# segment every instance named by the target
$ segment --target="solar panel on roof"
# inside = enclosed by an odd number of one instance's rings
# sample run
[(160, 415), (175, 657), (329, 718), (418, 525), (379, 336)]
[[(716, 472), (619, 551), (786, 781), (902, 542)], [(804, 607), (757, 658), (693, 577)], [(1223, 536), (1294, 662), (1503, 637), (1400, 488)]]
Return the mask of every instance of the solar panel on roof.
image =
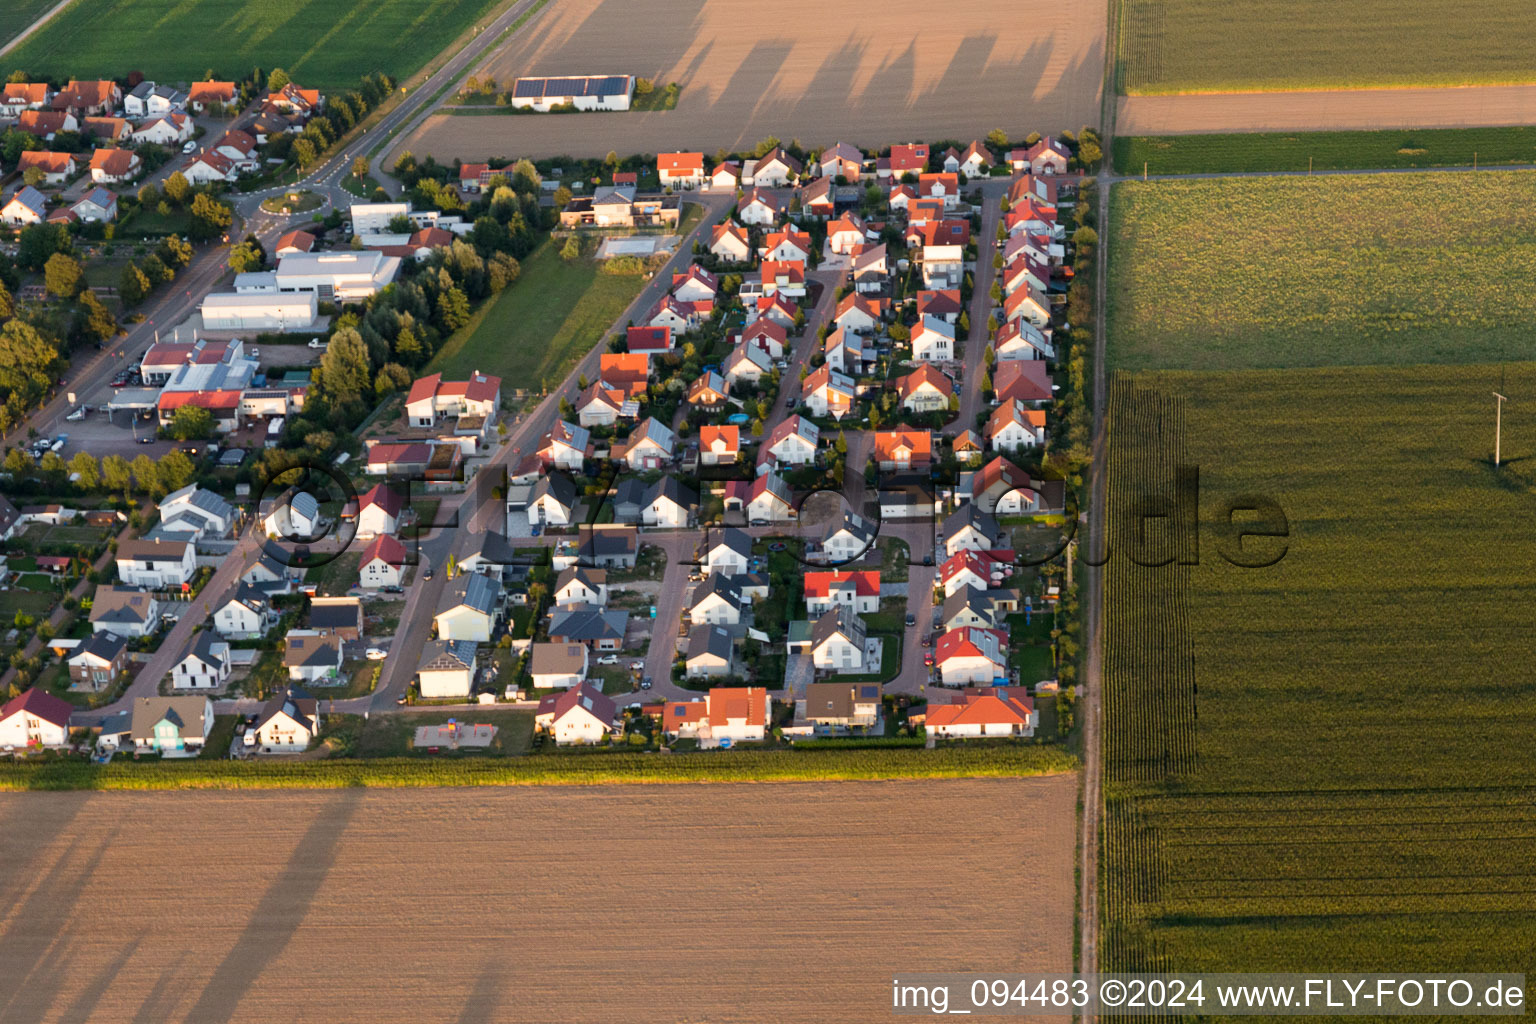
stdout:
[(609, 76), (598, 80), (596, 95), (603, 96), (624, 94), (627, 90), (627, 76)]
[(545, 79), (520, 79), (514, 84), (514, 96), (521, 98), (538, 98), (543, 95)]

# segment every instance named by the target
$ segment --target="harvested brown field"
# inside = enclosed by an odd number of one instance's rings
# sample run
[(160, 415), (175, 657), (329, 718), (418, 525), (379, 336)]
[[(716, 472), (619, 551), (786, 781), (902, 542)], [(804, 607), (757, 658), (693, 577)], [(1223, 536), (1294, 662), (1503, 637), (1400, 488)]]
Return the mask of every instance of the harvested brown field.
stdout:
[(1149, 135), (1222, 132), (1309, 131), (1372, 129), (1490, 127), (1536, 124), (1536, 85), (1412, 88), (1118, 97), (1116, 132), (1121, 135)]
[(683, 86), (675, 111), (523, 116), (435, 115), (397, 146), (442, 159), (496, 156), (600, 155), (747, 148), (769, 134), (819, 145), (845, 140), (873, 147), (911, 139), (974, 138), (998, 127), (1022, 135), (1097, 124), (1106, 35), (1107, 5), (1035, 5), (1027, 12), (992, 4), (950, 5), (938, 19), (931, 4), (917, 0), (836, 4), (791, 0), (768, 8), (744, 0), (652, 0), (640, 6), (615, 0), (565, 0), (547, 6), (476, 71), (507, 85), (520, 75), (626, 73)]
[(848, 1021), (885, 1019), (892, 973), (915, 970), (1071, 970), (1076, 775), (1025, 780), (510, 789), (156, 794), (78, 793), (0, 795), (0, 1019), (12, 1024), (88, 1021), (455, 1021)]

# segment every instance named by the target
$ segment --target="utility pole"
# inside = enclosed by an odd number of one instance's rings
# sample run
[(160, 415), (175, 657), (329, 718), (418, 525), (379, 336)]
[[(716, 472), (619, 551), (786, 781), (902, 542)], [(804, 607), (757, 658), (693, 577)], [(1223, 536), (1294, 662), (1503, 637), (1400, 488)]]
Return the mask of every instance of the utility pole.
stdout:
[(1501, 423), (1502, 403), (1507, 400), (1505, 396), (1497, 392), (1492, 393), (1496, 400), (1496, 433), (1495, 456), (1495, 469), (1499, 467), (1501, 459)]

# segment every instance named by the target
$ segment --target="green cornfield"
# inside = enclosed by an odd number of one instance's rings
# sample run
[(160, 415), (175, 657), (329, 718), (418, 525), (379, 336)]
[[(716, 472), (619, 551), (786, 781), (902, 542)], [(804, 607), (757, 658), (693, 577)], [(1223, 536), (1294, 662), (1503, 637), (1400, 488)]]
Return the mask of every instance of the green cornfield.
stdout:
[(1128, 94), (1334, 89), (1424, 85), (1442, 86), (1536, 81), (1536, 7), (1523, 0), (1481, 0), (1455, 5), (1429, 0), (1358, 0), (1350, 5), (1317, 0), (1121, 0), (1116, 70), (1121, 91)]
[(812, 781), (913, 778), (1018, 777), (1075, 771), (1077, 759), (1057, 747), (1041, 745), (946, 747), (933, 750), (890, 748), (798, 751), (738, 750), (689, 754), (561, 754), (495, 759), (461, 759), (434, 761), (416, 758), (337, 760), (298, 763), (177, 760), (95, 766), (74, 760), (0, 766), (0, 790), (322, 789), (354, 786), (377, 787), (647, 784), (689, 782)]
[(1182, 174), (1412, 169), (1536, 164), (1536, 127), (1471, 128), (1355, 131), (1222, 133), (1154, 136), (1116, 136), (1113, 140), (1115, 173), (1129, 176)]
[[(1530, 755), (1536, 710), (1536, 664), (1528, 655), (1536, 539), (1536, 364), (1341, 368), (1117, 375), (1110, 407), (1110, 523), (1122, 524), (1142, 500), (1171, 495), (1170, 466), (1199, 467), (1199, 564), (1149, 568), (1114, 550), (1107, 570), (1106, 755), (1101, 966), (1110, 970), (1349, 971), (1523, 970), (1536, 956), (1536, 764)], [(1239, 569), (1217, 554), (1217, 531), (1228, 503), (1252, 494), (1273, 498), (1289, 522), (1282, 560), (1267, 569)], [(1500, 469), (1492, 465), (1495, 389), (1506, 395)], [(1193, 731), (1193, 753), (1177, 754), (1184, 730)]]
[(77, 0), (0, 60), (0, 74), (15, 71), (56, 78), (125, 78), (131, 69), (160, 82), (196, 81), (212, 70), (216, 77), (241, 79), (254, 68), (282, 67), (301, 85), (323, 89), (353, 88), (361, 76), (381, 71), (399, 80), (417, 70), (496, 4), (494, 0), (377, 0), (363, 5), (350, 0), (196, 0), (170, 5), (152, 0)]
[(1110, 361), (1116, 369), (1226, 369), (1365, 364), (1464, 363), (1530, 358), (1536, 351), (1536, 192), (1536, 172), (1507, 171), (1473, 175), (1420, 173), (1120, 183), (1114, 187), (1111, 206)]

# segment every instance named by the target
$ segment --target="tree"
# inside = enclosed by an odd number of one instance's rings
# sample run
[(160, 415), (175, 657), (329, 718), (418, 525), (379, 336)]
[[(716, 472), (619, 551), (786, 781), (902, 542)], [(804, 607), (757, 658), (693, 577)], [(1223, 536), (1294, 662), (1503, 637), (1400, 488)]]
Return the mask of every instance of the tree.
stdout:
[(14, 315), (15, 310), (13, 297), (10, 292), (6, 287), (3, 281), (0, 281), (0, 320), (4, 320), (9, 318)]
[(179, 450), (173, 449), (158, 460), (157, 467), (159, 477), (158, 484), (163, 494), (180, 489), (190, 483), (195, 473), (195, 467), (190, 458)]
[(153, 287), (154, 286), (174, 280), (174, 272), (156, 253), (149, 253), (139, 262), (139, 266)]
[(152, 207), (160, 201), (161, 195), (160, 191), (153, 183), (146, 183), (140, 187), (137, 193), (137, 197), (141, 206)]
[(126, 493), (130, 490), (132, 481), (130, 464), (120, 455), (108, 455), (101, 460), (101, 471), (103, 483), (110, 490)]
[(249, 242), (243, 242), (231, 248), (228, 259), (230, 270), (237, 274), (260, 270), (264, 262), (263, 258), (257, 247)]
[(84, 334), (98, 342), (105, 342), (116, 336), (118, 329), (117, 321), (110, 311), (101, 303), (91, 291), (87, 289), (81, 294), (79, 302), (82, 321), (81, 326)]
[(561, 250), (560, 254), (562, 258), (567, 261), (573, 261), (580, 257), (581, 253), (581, 249), (580, 244), (576, 236), (572, 233), (568, 238)]
[(360, 180), (366, 178), (370, 172), (370, 162), (366, 156), (358, 156), (353, 161), (351, 167), (352, 176)]
[(320, 384), (325, 393), (335, 400), (341, 402), (359, 399), (369, 389), (372, 379), (371, 366), (366, 344), (356, 329), (347, 326), (334, 333), (320, 363)]
[(59, 347), (55, 339), (45, 335), (32, 325), (20, 319), (13, 318), (0, 327), (0, 391), (9, 392), (12, 403), (19, 397), (23, 405), (29, 405), (43, 394), (49, 385), (56, 379), (60, 361)]
[(412, 381), (412, 373), (404, 366), (395, 362), (388, 362), (381, 367), (375, 379), (375, 394), (381, 398), (389, 393), (407, 389)]
[(83, 490), (94, 490), (100, 485), (100, 474), (97, 459), (88, 452), (82, 451), (75, 454), (68, 463), (68, 468), (72, 476), (78, 476), (77, 485)]
[(158, 491), (160, 479), (159, 470), (155, 462), (146, 455), (141, 454), (134, 459), (131, 464), (132, 474), (138, 489), (144, 492), (154, 493)]
[(1096, 245), (1098, 240), (1096, 231), (1090, 227), (1084, 226), (1076, 229), (1073, 235), (1073, 241), (1075, 246), (1080, 249), (1088, 249)]
[(152, 284), (142, 269), (135, 264), (129, 263), (122, 268), (119, 281), (119, 296), (125, 305), (134, 306), (142, 302), (152, 288)]
[[(164, 239), (156, 249), (155, 254), (168, 266), (174, 268), (184, 267), (192, 261), (194, 250), (190, 242), (181, 239), (178, 235), (172, 234)], [(265, 254), (258, 241), (256, 247), (258, 253)], [(247, 237), (246, 242), (254, 242), (253, 238)]]
[(53, 254), (72, 252), (72, 244), (67, 228), (61, 224), (35, 224), (24, 228), (19, 236), (16, 262), (23, 267), (34, 270), (41, 270)]
[(1009, 145), (1009, 138), (1005, 130), (998, 128), (989, 132), (986, 137), (986, 143), (993, 148), (1000, 151), (1004, 151), (1008, 149)]
[(175, 410), (168, 429), (171, 436), (177, 440), (182, 441), (206, 439), (211, 435), (213, 428), (213, 418), (211, 413), (203, 407), (186, 403)]
[(1093, 168), (1101, 161), (1103, 154), (1099, 143), (1095, 140), (1084, 139), (1079, 143), (1078, 156), (1080, 164), (1086, 168)]
[(279, 92), (292, 81), (289, 74), (281, 68), (274, 68), (268, 73), (266, 87), (270, 93)]
[(466, 294), (459, 288), (454, 285), (438, 296), (436, 308), (436, 319), (441, 330), (446, 334), (450, 334), (467, 324), (470, 317), (469, 303)]
[(31, 166), (24, 171), (22, 176), (24, 184), (35, 188), (43, 184), (46, 178), (46, 174), (42, 168), (37, 166)]
[(520, 275), (520, 265), (517, 259), (504, 252), (497, 252), (491, 258), (488, 265), (487, 273), (490, 286), (493, 292), (499, 292), (508, 285), (516, 281)]
[(215, 199), (206, 193), (199, 193), (193, 200), (191, 207), (192, 223), (189, 234), (196, 240), (209, 240), (222, 234), (232, 223), (233, 211), (229, 206)]
[(835, 450), (840, 455), (846, 455), (848, 448), (845, 436), (843, 431), (840, 429), (835, 442)]
[(569, 204), (573, 196), (571, 191), (566, 185), (561, 185), (554, 190), (553, 199), (554, 206), (558, 209), (562, 209)]
[(163, 185), (164, 195), (171, 201), (179, 205), (183, 204), (191, 193), (191, 185), (187, 178), (179, 171), (171, 174), (165, 181)]

